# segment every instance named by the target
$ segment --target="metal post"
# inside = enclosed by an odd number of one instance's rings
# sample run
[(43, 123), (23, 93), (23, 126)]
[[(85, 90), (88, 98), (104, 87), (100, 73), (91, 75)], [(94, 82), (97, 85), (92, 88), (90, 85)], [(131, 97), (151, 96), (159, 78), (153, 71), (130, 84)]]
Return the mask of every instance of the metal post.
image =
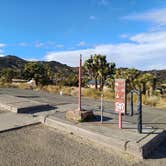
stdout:
[(103, 94), (101, 94), (101, 123), (103, 123)]
[(119, 112), (119, 129), (122, 129), (122, 114), (123, 113)]
[(138, 120), (137, 129), (139, 133), (142, 133), (142, 94), (141, 90), (139, 91), (138, 92)]
[(79, 88), (78, 101), (78, 110), (81, 111), (81, 88), (82, 74), (82, 56), (80, 53), (80, 60), (79, 73)]
[(133, 116), (133, 91), (131, 91), (130, 94), (130, 105), (131, 107), (130, 116)]

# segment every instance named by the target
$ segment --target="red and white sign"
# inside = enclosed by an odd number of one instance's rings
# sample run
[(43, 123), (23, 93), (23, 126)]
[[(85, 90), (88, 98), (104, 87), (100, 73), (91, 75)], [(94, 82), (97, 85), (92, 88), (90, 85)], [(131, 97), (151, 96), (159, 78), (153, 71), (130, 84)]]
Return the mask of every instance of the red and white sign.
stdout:
[(126, 109), (126, 83), (125, 79), (115, 79), (115, 111), (118, 112), (125, 113)]

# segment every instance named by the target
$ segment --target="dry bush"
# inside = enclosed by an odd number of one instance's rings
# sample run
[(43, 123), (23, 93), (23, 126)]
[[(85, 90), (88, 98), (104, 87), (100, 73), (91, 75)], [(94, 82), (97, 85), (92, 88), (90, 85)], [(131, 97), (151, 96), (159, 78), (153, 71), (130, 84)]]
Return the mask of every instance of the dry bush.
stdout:
[(159, 101), (156, 105), (157, 108), (166, 109), (166, 98), (165, 97), (161, 97)]
[(145, 104), (146, 104), (147, 96), (146, 95), (142, 95), (142, 103)]
[(46, 85), (48, 86), (44, 86), (38, 90), (42, 90), (46, 91), (50, 93), (56, 93), (60, 94), (61, 91), (63, 93), (61, 94), (68, 95), (75, 95), (76, 93), (76, 89), (78, 88), (74, 87), (61, 86), (51, 85)]
[(115, 92), (113, 91), (109, 88), (105, 89), (104, 88), (103, 94), (105, 99), (113, 100), (115, 97)]
[(65, 87), (65, 86), (61, 88), (62, 93), (65, 95), (71, 95), (71, 93), (73, 89), (72, 87)]
[(3, 88), (16, 88), (17, 86), (11, 83), (0, 82), (0, 87)]
[[(138, 102), (138, 95), (135, 93), (133, 93), (133, 102), (136, 103)], [(127, 96), (127, 101), (130, 101), (131, 100), (130, 95), (130, 93), (128, 93)]]
[[(72, 96), (77, 96), (78, 94), (78, 87), (73, 87), (71, 93)], [(83, 88), (82, 87), (82, 89), (83, 89)]]
[(17, 88), (24, 89), (33, 89), (33, 88), (30, 84), (24, 83), (20, 83), (18, 84), (14, 84)]
[(59, 86), (51, 85), (46, 85), (48, 86), (43, 86), (41, 89), (50, 93), (59, 93), (60, 91), (60, 87)]
[(101, 92), (93, 88), (84, 88), (82, 91), (82, 95), (86, 97), (90, 97), (95, 98), (95, 99), (100, 97), (101, 96)]
[(159, 102), (160, 98), (157, 96), (150, 96), (152, 97), (147, 97), (145, 101), (145, 104), (152, 106), (156, 106)]

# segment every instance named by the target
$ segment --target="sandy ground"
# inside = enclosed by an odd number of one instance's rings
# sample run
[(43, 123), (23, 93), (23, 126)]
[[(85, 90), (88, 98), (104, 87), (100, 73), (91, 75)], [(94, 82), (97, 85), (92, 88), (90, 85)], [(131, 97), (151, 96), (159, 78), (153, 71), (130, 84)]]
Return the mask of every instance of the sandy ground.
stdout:
[[(139, 161), (126, 155), (118, 155), (115, 151), (100, 149), (102, 148), (88, 141), (69, 133), (62, 133), (61, 131), (43, 126), (44, 125), (37, 125), (29, 127), (25, 127), (21, 129), (2, 133), (0, 133), (0, 165), (5, 166), (109, 166), (113, 165), (117, 166), (134, 165), (156, 165), (165, 166), (166, 161), (165, 157), (158, 159), (150, 159), (142, 161)], [(152, 158), (157, 156), (154, 154)]]

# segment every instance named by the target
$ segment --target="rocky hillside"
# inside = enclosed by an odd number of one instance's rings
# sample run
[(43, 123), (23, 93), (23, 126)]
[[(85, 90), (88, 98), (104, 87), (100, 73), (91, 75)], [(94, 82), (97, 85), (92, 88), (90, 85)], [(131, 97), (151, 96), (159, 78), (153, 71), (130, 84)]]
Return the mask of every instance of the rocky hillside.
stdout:
[(0, 70), (4, 68), (8, 68), (17, 69), (15, 70), (19, 69), (23, 69), (26, 63), (29, 63), (27, 61), (15, 56), (11, 56), (9, 55), (10, 56), (0, 57)]
[(145, 71), (146, 73), (150, 73), (155, 75), (157, 79), (158, 82), (162, 83), (166, 83), (166, 69), (162, 70), (155, 70)]
[[(15, 70), (23, 70), (25, 65), (26, 64), (30, 61), (27, 61), (16, 56), (8, 55), (9, 56), (1, 57), (0, 58), (0, 70), (2, 70), (4, 68), (11, 68)], [(71, 67), (64, 64), (62, 64), (58, 62), (54, 61), (46, 62), (48, 61), (38, 61), (41, 63), (46, 64), (50, 66), (54, 72), (62, 73), (66, 73), (66, 74), (70, 73), (75, 72), (75, 69)]]
[[(15, 70), (23, 70), (26, 63), (30, 62), (16, 56), (8, 55), (9, 56), (1, 57), (0, 58), (0, 70), (2, 70), (4, 68), (11, 68)], [(73, 73), (79, 72), (77, 67), (74, 68), (58, 62), (54, 61), (46, 62), (48, 61), (38, 61), (41, 63), (47, 64), (51, 67), (54, 72), (59, 73), (64, 73), (66, 75)], [(152, 73), (157, 77), (157, 81), (163, 83), (165, 83), (166, 81), (166, 69), (164, 70), (157, 70), (145, 71), (141, 71), (144, 72), (148, 73)]]

